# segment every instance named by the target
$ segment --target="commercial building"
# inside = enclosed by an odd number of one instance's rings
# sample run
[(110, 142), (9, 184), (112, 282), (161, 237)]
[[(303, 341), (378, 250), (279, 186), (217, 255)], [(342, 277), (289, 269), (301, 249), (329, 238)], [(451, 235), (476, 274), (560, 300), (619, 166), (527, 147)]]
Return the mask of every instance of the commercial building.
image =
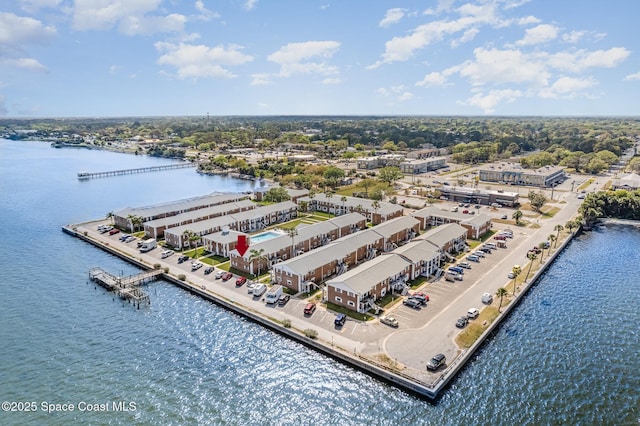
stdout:
[(521, 165), (514, 163), (499, 163), (487, 166), (479, 170), (479, 178), (481, 181), (505, 184), (526, 186), (551, 187), (567, 179), (563, 168), (559, 166), (547, 166), (536, 169), (524, 169)]
[(436, 227), (444, 224), (455, 223), (459, 224), (467, 229), (467, 239), (479, 239), (481, 235), (490, 230), (492, 225), (490, 216), (480, 212), (476, 215), (472, 215), (440, 209), (436, 207), (430, 206), (412, 213), (411, 215), (420, 221), (420, 228), (424, 230)]
[(444, 186), (438, 189), (442, 197), (450, 201), (461, 202), (473, 204), (490, 205), (494, 203), (497, 203), (503, 206), (513, 207), (519, 205), (519, 194), (516, 192), (511, 192), (499, 190), (484, 190), (466, 187), (451, 187)]
[(405, 174), (417, 174), (424, 173), (446, 167), (446, 160), (442, 157), (437, 158), (411, 159), (405, 160), (399, 164), (400, 171)]

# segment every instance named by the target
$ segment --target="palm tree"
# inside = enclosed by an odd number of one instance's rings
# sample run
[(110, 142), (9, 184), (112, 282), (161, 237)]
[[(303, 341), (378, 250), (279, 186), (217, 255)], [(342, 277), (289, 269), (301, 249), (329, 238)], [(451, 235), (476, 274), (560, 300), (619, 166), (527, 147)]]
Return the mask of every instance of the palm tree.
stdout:
[(522, 218), (523, 214), (520, 210), (516, 210), (513, 214), (512, 217), (515, 221), (517, 227), (520, 223), (520, 219)]
[(111, 223), (114, 224), (114, 216), (115, 218), (113, 211), (109, 211), (106, 215), (106, 219), (111, 219)]
[(343, 208), (343, 214), (346, 213), (346, 209), (345, 205), (347, 200), (347, 197), (343, 195), (341, 198), (341, 200)]
[(538, 244), (538, 248), (540, 249), (541, 258), (540, 256), (540, 263), (541, 265), (544, 256), (544, 252), (546, 244), (546, 242), (542, 242)]
[(191, 244), (193, 240), (192, 239), (196, 234), (192, 231), (187, 229), (187, 230), (184, 231), (182, 235), (183, 240), (189, 243), (189, 247), (190, 249), (192, 244)]
[(133, 231), (134, 232), (137, 230), (138, 226), (142, 226), (143, 222), (143, 218), (141, 216), (135, 215), (128, 215), (130, 216), (130, 220), (132, 225)]
[[(377, 213), (377, 211), (381, 206), (379, 201), (378, 200), (374, 200), (371, 205), (374, 211), (374, 213)], [(372, 217), (372, 223), (373, 221), (373, 215)]]
[(287, 230), (287, 233), (291, 239), (291, 256), (290, 256), (292, 259), (295, 255), (294, 239), (298, 234), (297, 230), (294, 228)]
[(497, 290), (496, 295), (500, 297), (499, 310), (500, 313), (503, 300), (503, 297), (508, 294), (508, 291), (503, 287), (502, 287)]
[(551, 243), (554, 243), (555, 241), (554, 248), (557, 244), (557, 239), (556, 235), (552, 234), (550, 234), (549, 237), (550, 244), (549, 245), (548, 254), (550, 254), (551, 247)]
[(565, 228), (568, 229), (569, 233), (572, 233), (572, 230), (577, 227), (576, 226), (575, 222), (570, 220), (565, 223)]
[(518, 265), (514, 265), (512, 269), (512, 272), (514, 276), (513, 281), (513, 294), (515, 297), (516, 283), (517, 277), (519, 276), (522, 271), (521, 267)]
[(563, 225), (559, 224), (557, 224), (554, 228), (557, 232), (554, 248), (557, 246), (557, 242), (559, 238), (559, 233), (564, 229)]
[(262, 260), (267, 261), (268, 261), (268, 259), (266, 255), (264, 255), (265, 249), (261, 249), (257, 250), (255, 249), (251, 249), (250, 251), (249, 262), (251, 262), (255, 259), (258, 259), (257, 268), (256, 280), (259, 278), (260, 274), (261, 264)]
[(527, 258), (530, 260), (529, 265), (528, 271), (526, 277), (525, 276), (525, 281), (527, 281), (529, 275), (532, 268), (533, 263), (537, 257), (537, 254), (534, 252), (530, 252), (527, 254)]

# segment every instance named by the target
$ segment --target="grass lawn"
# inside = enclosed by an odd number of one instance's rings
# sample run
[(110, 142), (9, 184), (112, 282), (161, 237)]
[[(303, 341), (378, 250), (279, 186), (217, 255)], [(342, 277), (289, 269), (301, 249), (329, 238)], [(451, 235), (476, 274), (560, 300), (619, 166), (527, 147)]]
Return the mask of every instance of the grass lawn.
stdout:
[(577, 188), (577, 191), (580, 191), (585, 189), (596, 179), (590, 178), (589, 178), (582, 184)]
[(215, 265), (219, 268), (223, 270), (228, 271), (230, 270), (230, 261), (226, 261), (226, 262)]
[(420, 276), (414, 280), (410, 283), (410, 287), (411, 289), (415, 289), (422, 285), (423, 284), (428, 281), (428, 278), (423, 276)]
[(200, 248), (184, 250), (183, 254), (193, 258), (197, 258), (203, 256), (205, 252), (205, 248), (204, 247), (200, 247)]
[(497, 307), (493, 306), (488, 306), (480, 311), (479, 317), (469, 322), (469, 325), (456, 336), (455, 340), (458, 345), (463, 348), (469, 348), (495, 319), (499, 314)]
[(326, 305), (328, 310), (338, 313), (343, 313), (349, 317), (353, 318), (360, 321), (367, 321), (373, 319), (373, 316), (366, 313), (362, 314), (345, 308), (328, 302)]
[(543, 208), (542, 215), (543, 216), (546, 218), (550, 218), (560, 211), (560, 208), (556, 207), (550, 207), (548, 208)]

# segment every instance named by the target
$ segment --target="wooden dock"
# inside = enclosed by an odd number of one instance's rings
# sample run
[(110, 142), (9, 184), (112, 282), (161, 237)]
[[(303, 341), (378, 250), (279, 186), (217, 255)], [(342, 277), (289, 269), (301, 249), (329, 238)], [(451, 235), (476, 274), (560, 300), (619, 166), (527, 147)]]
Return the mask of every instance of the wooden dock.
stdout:
[(150, 300), (149, 296), (146, 292), (139, 288), (140, 285), (156, 280), (164, 272), (161, 270), (155, 270), (147, 271), (137, 274), (123, 277), (114, 275), (96, 266), (89, 271), (89, 278), (108, 290), (116, 292), (120, 298), (131, 301), (139, 307), (141, 303), (150, 305)]
[(186, 168), (197, 167), (198, 163), (194, 162), (181, 162), (181, 163), (159, 166), (154, 166), (130, 169), (126, 169), (100, 172), (81, 172), (77, 173), (78, 179), (83, 180), (94, 178), (98, 178), (116, 176), (130, 174), (151, 172), (158, 171), (178, 169)]

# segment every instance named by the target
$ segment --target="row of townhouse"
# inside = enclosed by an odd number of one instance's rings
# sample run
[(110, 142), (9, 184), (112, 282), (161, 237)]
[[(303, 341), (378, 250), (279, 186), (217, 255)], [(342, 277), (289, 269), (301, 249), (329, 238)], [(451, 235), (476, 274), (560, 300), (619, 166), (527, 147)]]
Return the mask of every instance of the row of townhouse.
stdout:
[(440, 226), (431, 230), (392, 252), (381, 255), (327, 281), (325, 295), (326, 301), (361, 313), (377, 307), (375, 302), (391, 291), (402, 292), (409, 281), (421, 276), (427, 276), (436, 275), (447, 252), (463, 250), (466, 243), (466, 229), (457, 224), (453, 223)]
[(357, 212), (366, 216), (368, 221), (375, 225), (404, 215), (402, 206), (386, 202), (347, 196), (340, 196), (334, 195), (328, 196), (325, 193), (317, 194), (312, 197), (301, 197), (297, 203), (306, 202), (308, 211), (320, 211), (330, 213), (338, 216), (353, 212)]
[(451, 223), (457, 223), (467, 229), (467, 238), (472, 239), (479, 239), (481, 235), (490, 230), (492, 225), (491, 217), (483, 213), (475, 215), (470, 215), (458, 212), (449, 211), (430, 206), (412, 213), (411, 216), (419, 220), (421, 229), (424, 230), (439, 226), (439, 225)]
[(235, 202), (248, 198), (248, 195), (235, 193), (231, 194), (214, 193), (207, 195), (174, 201), (150, 206), (133, 208), (129, 207), (113, 213), (114, 224), (119, 228), (133, 230), (132, 217), (138, 217), (142, 218), (142, 222), (146, 222), (167, 217), (176, 215), (187, 212), (226, 203)]
[(159, 239), (164, 237), (164, 231), (169, 228), (179, 227), (201, 221), (249, 210), (255, 209), (258, 206), (250, 200), (246, 199), (235, 202), (226, 203), (183, 213), (167, 217), (149, 221), (144, 223), (145, 236), (147, 237)]
[(337, 240), (330, 244), (285, 261), (275, 264), (272, 269), (273, 280), (297, 292), (310, 290), (312, 286), (316, 286), (330, 276), (342, 273), (363, 261), (374, 259), (378, 252), (391, 250), (408, 242), (419, 233), (419, 222), (409, 216), (403, 216), (357, 233)]
[[(201, 245), (204, 236), (226, 229), (232, 229), (243, 233), (261, 230), (268, 226), (294, 219), (297, 215), (297, 205), (289, 201), (263, 206), (248, 210), (209, 219), (167, 229), (165, 229), (164, 234), (166, 243), (175, 248), (180, 249), (187, 245), (195, 244)], [(200, 237), (197, 241), (188, 241), (188, 232)]]
[[(348, 235), (353, 234), (366, 228), (366, 218), (356, 212), (326, 221), (310, 225), (300, 225), (292, 232), (284, 233), (280, 236), (254, 244), (250, 244), (249, 250), (242, 255), (234, 248), (229, 251), (231, 267), (246, 273), (252, 274), (269, 269), (274, 264), (289, 259), (320, 247), (326, 246), (332, 242)], [(207, 245), (212, 241), (208, 238)]]

